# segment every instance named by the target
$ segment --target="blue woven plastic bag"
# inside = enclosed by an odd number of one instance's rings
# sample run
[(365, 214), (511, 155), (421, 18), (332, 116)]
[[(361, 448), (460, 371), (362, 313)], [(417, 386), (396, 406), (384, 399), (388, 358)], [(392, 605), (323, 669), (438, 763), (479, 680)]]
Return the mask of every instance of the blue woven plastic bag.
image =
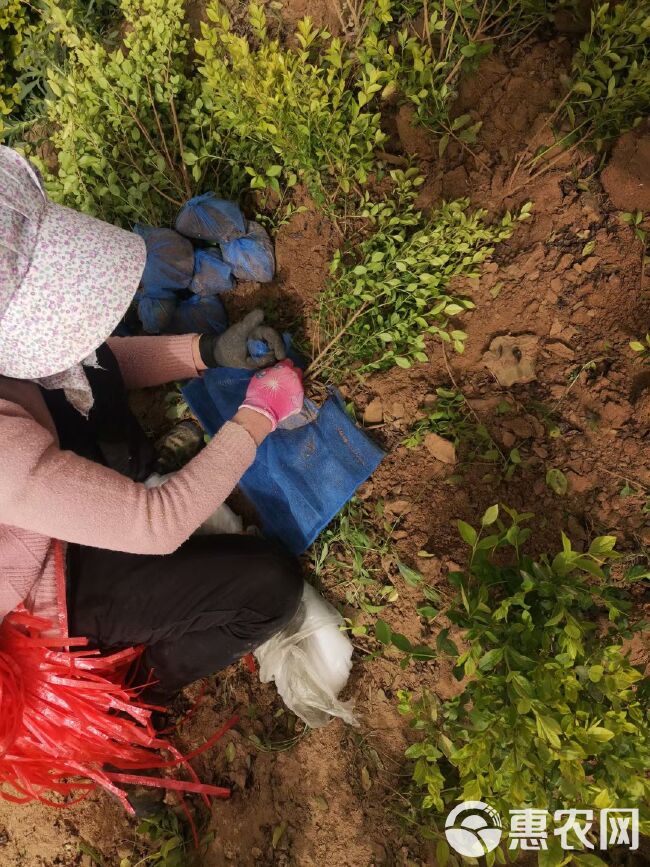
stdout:
[(194, 271), (194, 248), (189, 240), (171, 229), (157, 228), (136, 224), (133, 231), (144, 239), (146, 247), (146, 264), (140, 282), (145, 294), (166, 290), (180, 290), (188, 288)]
[(211, 243), (225, 243), (246, 234), (246, 221), (237, 203), (218, 198), (214, 192), (208, 192), (190, 199), (179, 212), (175, 225), (176, 230), (186, 237)]
[(220, 244), (224, 260), (231, 266), (234, 276), (238, 279), (244, 281), (269, 282), (273, 279), (275, 272), (275, 259), (272, 242), (264, 227), (250, 220), (247, 224), (247, 231), (245, 235), (229, 242)]
[[(302, 553), (337, 514), (358, 488), (374, 471), (384, 456), (382, 450), (359, 429), (348, 415), (338, 392), (332, 392), (320, 409), (306, 401), (301, 427), (292, 427), (300, 420), (296, 417), (288, 420), (293, 429), (279, 428), (260, 445), (254, 463), (240, 480), (240, 487), (258, 510), (265, 534), (280, 540), (295, 554)], [(217, 368), (208, 371), (199, 379), (193, 380), (182, 390), (186, 400), (208, 433), (215, 434), (225, 421), (233, 416), (243, 400), (252, 371)]]
[(204, 297), (193, 294), (191, 297), (180, 302), (174, 313), (166, 332), (172, 334), (205, 333), (222, 334), (227, 328), (229, 323), (227, 313), (221, 300), (215, 296)]
[(203, 296), (209, 296), (232, 290), (236, 286), (231, 266), (224, 262), (219, 250), (212, 248), (196, 250), (194, 258), (194, 274), (189, 288), (193, 293)]
[(154, 335), (166, 332), (170, 325), (174, 316), (178, 302), (175, 293), (170, 290), (162, 289), (145, 293), (140, 291), (136, 296), (138, 316), (146, 333)]

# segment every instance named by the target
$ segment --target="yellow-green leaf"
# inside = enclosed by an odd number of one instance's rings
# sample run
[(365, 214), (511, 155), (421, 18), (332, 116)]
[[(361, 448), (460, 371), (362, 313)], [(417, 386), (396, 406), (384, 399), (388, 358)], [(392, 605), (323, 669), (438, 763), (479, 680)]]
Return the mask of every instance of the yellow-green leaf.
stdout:
[(275, 850), (283, 838), (287, 828), (287, 821), (282, 821), (279, 825), (274, 828), (272, 838), (272, 846)]
[(497, 520), (499, 512), (499, 507), (497, 503), (487, 508), (481, 520), (482, 526), (488, 526), (492, 524)]
[(461, 520), (458, 520), (457, 525), (461, 537), (468, 545), (474, 546), (477, 541), (477, 534), (473, 527)]
[(568, 480), (562, 471), (556, 468), (552, 468), (547, 471), (546, 478), (546, 482), (549, 488), (559, 495), (562, 496), (566, 494), (568, 489)]

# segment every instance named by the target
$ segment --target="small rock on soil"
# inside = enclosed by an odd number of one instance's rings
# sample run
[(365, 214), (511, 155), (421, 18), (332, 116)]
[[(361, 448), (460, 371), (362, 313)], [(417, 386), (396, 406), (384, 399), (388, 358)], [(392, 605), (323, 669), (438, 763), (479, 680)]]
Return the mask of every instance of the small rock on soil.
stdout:
[(456, 452), (454, 444), (434, 433), (428, 433), (424, 440), (424, 446), (434, 458), (443, 463), (452, 465), (456, 463)]

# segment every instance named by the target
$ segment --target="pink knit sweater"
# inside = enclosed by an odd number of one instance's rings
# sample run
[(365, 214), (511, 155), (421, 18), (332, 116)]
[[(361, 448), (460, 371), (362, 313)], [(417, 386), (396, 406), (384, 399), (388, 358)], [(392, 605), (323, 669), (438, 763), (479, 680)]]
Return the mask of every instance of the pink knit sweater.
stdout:
[[(148, 489), (110, 469), (60, 449), (54, 424), (38, 386), (30, 382), (0, 377), (0, 620), (23, 601), (34, 613), (54, 619), (57, 609), (53, 540), (141, 554), (164, 554), (172, 552), (194, 532), (224, 500), (253, 461), (256, 449), (253, 439), (242, 426), (228, 422), (203, 451), (161, 488)], [(194, 335), (175, 337), (112, 338), (108, 343), (118, 361), (127, 389), (151, 386), (198, 375), (193, 353)]]

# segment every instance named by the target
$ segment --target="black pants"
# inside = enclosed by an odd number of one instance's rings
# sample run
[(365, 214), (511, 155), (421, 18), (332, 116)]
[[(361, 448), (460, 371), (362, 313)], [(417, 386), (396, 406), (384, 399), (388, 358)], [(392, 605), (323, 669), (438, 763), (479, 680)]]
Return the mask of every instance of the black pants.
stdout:
[(68, 547), (68, 604), (71, 635), (87, 636), (100, 649), (111, 650), (139, 644), (147, 645), (141, 667), (145, 677), (151, 669), (158, 685), (146, 693), (147, 700), (164, 702), (183, 686), (223, 668), (261, 644), (290, 621), (299, 604), (303, 584), (298, 562), (279, 546), (258, 537), (238, 535), (193, 536), (173, 554), (163, 556), (137, 555), (74, 545)]

